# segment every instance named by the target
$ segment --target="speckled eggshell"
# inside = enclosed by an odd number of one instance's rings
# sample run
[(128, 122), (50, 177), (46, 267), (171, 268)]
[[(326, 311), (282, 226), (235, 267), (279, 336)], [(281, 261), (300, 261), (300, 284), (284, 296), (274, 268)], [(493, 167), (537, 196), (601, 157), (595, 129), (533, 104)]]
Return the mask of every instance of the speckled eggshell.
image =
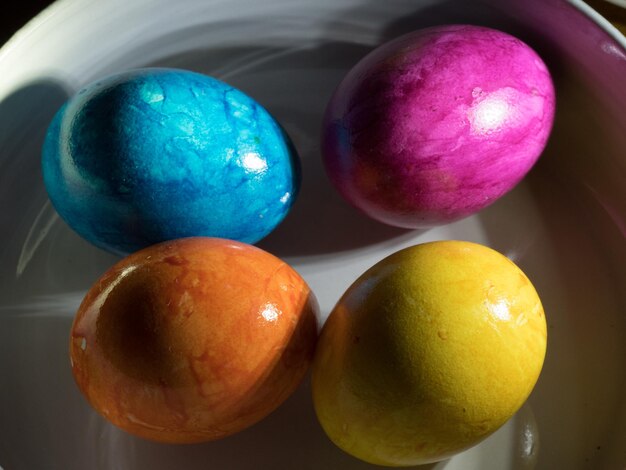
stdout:
[(429, 227), (453, 221), (474, 213), (487, 206), (509, 191), (527, 174), (544, 149), (552, 127), (555, 107), (555, 94), (550, 74), (541, 58), (522, 41), (503, 32), (481, 27), (465, 25), (451, 25), (428, 28), (406, 35), (381, 46), (362, 59), (347, 75), (337, 89), (328, 105), (323, 126), (322, 151), (329, 178), (348, 201), (371, 217), (391, 225), (408, 228)]
[(259, 248), (230, 240), (196, 237), (157, 244), (124, 258), (94, 283), (80, 306), (71, 329), (70, 352), (73, 374), (80, 389), (94, 408), (115, 425), (133, 434), (159, 442), (186, 443), (214, 440), (237, 432), (257, 422), (279, 406), (297, 387), (310, 366), (317, 337), (317, 301), (305, 281), (287, 264)]
[(97, 246), (115, 253), (126, 254), (157, 242), (191, 236), (211, 236), (255, 243), (272, 231), (284, 218), (293, 204), (300, 184), (299, 160), (289, 138), (274, 118), (257, 102), (242, 92), (216, 79), (189, 71), (174, 69), (141, 69), (111, 76), (88, 85), (59, 110), (49, 128), (42, 153), (43, 177), (50, 199), (58, 213), (80, 235)]

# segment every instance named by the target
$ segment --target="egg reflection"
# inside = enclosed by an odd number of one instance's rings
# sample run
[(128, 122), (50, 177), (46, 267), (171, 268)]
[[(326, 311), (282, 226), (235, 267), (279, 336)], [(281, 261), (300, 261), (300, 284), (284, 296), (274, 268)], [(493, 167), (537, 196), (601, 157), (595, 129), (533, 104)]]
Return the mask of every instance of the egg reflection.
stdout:
[(276, 304), (269, 303), (264, 306), (261, 315), (266, 321), (271, 322), (275, 322), (282, 313)]
[(255, 173), (261, 173), (267, 170), (268, 166), (266, 160), (261, 157), (258, 153), (253, 152), (249, 152), (244, 155), (241, 160), (242, 166), (248, 171)]
[(489, 310), (492, 315), (499, 320), (503, 321), (507, 321), (511, 319), (511, 316), (509, 308), (509, 304), (503, 300), (501, 300), (496, 303), (488, 303), (487, 305)]
[(473, 133), (481, 135), (490, 134), (499, 130), (514, 119), (515, 108), (512, 104), (516, 94), (514, 90), (510, 89), (502, 89), (485, 95), (480, 89), (474, 89), (473, 96), (477, 99), (475, 104), (471, 107), (468, 113), (468, 117), (471, 124)]

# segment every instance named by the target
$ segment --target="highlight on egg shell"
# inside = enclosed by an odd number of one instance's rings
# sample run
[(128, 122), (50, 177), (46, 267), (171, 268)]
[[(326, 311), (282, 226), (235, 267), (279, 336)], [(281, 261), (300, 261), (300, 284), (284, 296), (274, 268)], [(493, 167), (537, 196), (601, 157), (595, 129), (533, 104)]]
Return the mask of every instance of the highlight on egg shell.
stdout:
[(555, 94), (549, 70), (537, 53), (520, 40), (506, 33), (488, 28), (468, 25), (447, 25), (428, 28), (408, 34), (378, 47), (352, 68), (337, 88), (326, 109), (322, 134), (322, 150), (325, 167), (330, 180), (347, 201), (370, 217), (390, 225), (408, 228), (430, 227), (454, 221), (475, 213), (491, 204), (510, 190), (528, 173), (542, 153), (552, 129), (555, 107)]
[(444, 460), (478, 443), (501, 427), (526, 401), (540, 376), (546, 352), (547, 328), (543, 307), (536, 290), (522, 270), (502, 254), (483, 245), (462, 241), (447, 240), (416, 245), (396, 252), (371, 267), (352, 284), (337, 303), (324, 325), (319, 338), (312, 369), (312, 395), (317, 416), (324, 431), (337, 446), (353, 456), (370, 463), (391, 466), (411, 466)]
[(217, 79), (186, 70), (147, 68), (112, 75), (89, 84), (68, 101), (56, 114), (48, 130), (42, 152), (42, 166), (44, 182), (52, 204), (65, 222), (81, 236), (97, 246), (117, 254), (127, 254), (161, 241), (192, 236), (210, 236), (255, 243), (267, 235), (284, 219), (294, 202), (300, 186), (300, 164), (295, 148), (278, 122), (253, 98)]
[(318, 326), (318, 305), (313, 292), (293, 268), (269, 253), (253, 246), (230, 240), (196, 237), (157, 244), (124, 258), (95, 282), (80, 305), (71, 329), (70, 354), (73, 375), (78, 386), (91, 405), (109, 421), (128, 432), (144, 438), (167, 443), (191, 443), (218, 439), (240, 431), (263, 419), (291, 395), (306, 374), (314, 353)]

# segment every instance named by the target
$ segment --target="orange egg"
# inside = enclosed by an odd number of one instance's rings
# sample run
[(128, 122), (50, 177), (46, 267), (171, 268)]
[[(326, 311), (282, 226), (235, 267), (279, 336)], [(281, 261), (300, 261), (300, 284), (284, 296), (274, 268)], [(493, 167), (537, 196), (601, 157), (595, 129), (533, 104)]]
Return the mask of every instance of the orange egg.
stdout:
[(288, 264), (260, 249), (243, 243), (213, 238), (187, 238), (155, 245), (131, 255), (117, 263), (92, 286), (79, 308), (71, 330), (70, 353), (75, 381), (93, 407), (112, 423), (133, 434), (161, 442), (186, 443), (214, 440), (237, 432), (262, 419), (280, 405), (297, 387), (310, 365), (317, 337), (317, 302), (307, 284)]

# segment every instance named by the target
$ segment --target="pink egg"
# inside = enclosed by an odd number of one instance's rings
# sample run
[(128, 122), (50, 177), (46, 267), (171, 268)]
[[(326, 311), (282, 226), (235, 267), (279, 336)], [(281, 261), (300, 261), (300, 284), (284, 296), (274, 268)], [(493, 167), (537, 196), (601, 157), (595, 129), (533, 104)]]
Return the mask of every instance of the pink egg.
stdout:
[(347, 200), (372, 218), (391, 225), (408, 228), (429, 227), (457, 220), (481, 210), (512, 189), (530, 170), (544, 149), (552, 127), (555, 104), (554, 89), (549, 71), (540, 57), (527, 45), (511, 35), (484, 27), (455, 25), (428, 28), (401, 37), (377, 48), (360, 61), (346, 76), (329, 102), (324, 121), (322, 143), (324, 161), (329, 178)]

